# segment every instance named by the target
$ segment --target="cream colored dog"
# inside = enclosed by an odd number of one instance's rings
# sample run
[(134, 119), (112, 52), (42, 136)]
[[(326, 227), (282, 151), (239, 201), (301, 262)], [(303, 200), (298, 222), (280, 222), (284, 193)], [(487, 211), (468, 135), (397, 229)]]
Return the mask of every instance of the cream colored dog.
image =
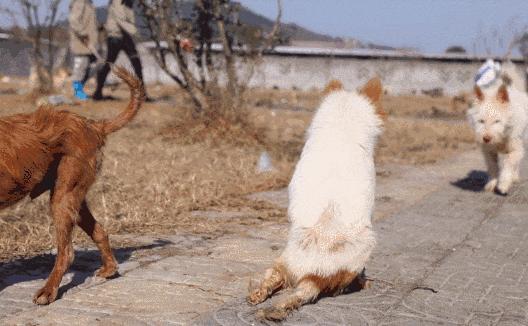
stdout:
[(523, 140), (528, 120), (527, 110), (528, 106), (528, 97), (525, 92), (518, 90), (513, 85), (509, 87), (504, 84), (499, 87), (495, 87), (484, 91), (477, 86), (474, 88), (477, 101), (476, 105), (468, 111), (468, 118), (475, 132), (477, 140), (481, 145), (488, 171), (489, 178), (485, 187), (485, 191), (494, 191), (502, 196), (507, 194), (513, 182), (519, 181), (519, 171), (520, 163), (524, 155), (524, 149)]
[(251, 289), (247, 300), (252, 304), (262, 303), (276, 291), (286, 287), (294, 287), (294, 292), (278, 301), (272, 308), (260, 310), (258, 314), (266, 319), (280, 320), (286, 317), (290, 311), (315, 300), (322, 294), (336, 296), (356, 280), (361, 286), (365, 284), (361, 274), (376, 242), (371, 225), (371, 218), (374, 202), (375, 184), (374, 151), (377, 139), (382, 127), (380, 98), (382, 93), (381, 83), (378, 78), (370, 80), (359, 92), (347, 92), (335, 86), (323, 101), (314, 117), (308, 132), (307, 140), (289, 186), (289, 217), (291, 224), (286, 248), (273, 267), (267, 270), (264, 279), (257, 288)]

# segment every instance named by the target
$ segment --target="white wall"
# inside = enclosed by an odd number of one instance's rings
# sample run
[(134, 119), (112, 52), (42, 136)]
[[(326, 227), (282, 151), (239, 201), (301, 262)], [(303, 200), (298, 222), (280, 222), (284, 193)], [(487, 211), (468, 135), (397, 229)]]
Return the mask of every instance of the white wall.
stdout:
[[(291, 55), (265, 55), (262, 63), (257, 68), (250, 82), (250, 86), (265, 87), (296, 88), (306, 90), (314, 88), (323, 88), (330, 79), (340, 79), (348, 89), (357, 88), (370, 78), (378, 74), (382, 79), (386, 90), (392, 94), (404, 94), (419, 93), (423, 90), (429, 90), (435, 88), (442, 88), (445, 94), (454, 95), (464, 91), (470, 91), (473, 86), (473, 76), (482, 63), (482, 58), (473, 60), (460, 60), (403, 56), (397, 57), (383, 56), (379, 58), (361, 56), (355, 57), (349, 56)], [(172, 79), (161, 70), (144, 45), (140, 45), (139, 50), (144, 66), (143, 70), (146, 83), (173, 83)], [(129, 66), (128, 60), (121, 55), (118, 62)], [(175, 61), (170, 59), (170, 65), (176, 67)], [(522, 70), (521, 64), (517, 64), (518, 71)]]

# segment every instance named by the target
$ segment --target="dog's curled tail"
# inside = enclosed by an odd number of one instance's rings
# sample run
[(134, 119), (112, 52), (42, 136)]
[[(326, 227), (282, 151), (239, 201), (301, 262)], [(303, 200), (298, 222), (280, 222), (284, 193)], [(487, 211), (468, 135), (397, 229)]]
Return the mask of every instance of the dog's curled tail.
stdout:
[(126, 125), (130, 121), (134, 118), (145, 99), (145, 89), (143, 83), (124, 67), (120, 66), (113, 66), (112, 69), (115, 74), (128, 85), (130, 92), (130, 100), (127, 107), (118, 115), (113, 119), (101, 121), (102, 132), (107, 135), (120, 129)]

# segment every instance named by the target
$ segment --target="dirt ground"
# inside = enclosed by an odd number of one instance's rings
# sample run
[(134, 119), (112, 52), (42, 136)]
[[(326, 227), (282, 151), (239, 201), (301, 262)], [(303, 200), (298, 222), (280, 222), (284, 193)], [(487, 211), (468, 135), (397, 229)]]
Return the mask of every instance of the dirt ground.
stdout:
[[(245, 113), (255, 125), (256, 131), (266, 139), (265, 144), (237, 137), (224, 138), (220, 135), (207, 135), (207, 131), (196, 127), (189, 113), (188, 102), (181, 91), (173, 87), (150, 86), (147, 91), (158, 101), (145, 104), (138, 116), (130, 125), (109, 137), (104, 152), (103, 168), (88, 197), (94, 215), (103, 223), (110, 234), (132, 234), (189, 232), (213, 237), (232, 232), (240, 225), (257, 225), (263, 221), (287, 222), (286, 211), (268, 203), (249, 200), (247, 195), (257, 191), (277, 189), (286, 187), (303, 145), (305, 131), (320, 100), (320, 93), (282, 90), (251, 90), (248, 99), (248, 107)], [(472, 134), (464, 119), (468, 103), (463, 97), (385, 96), (383, 104), (389, 115), (376, 155), (377, 164), (429, 164), (474, 147)], [(0, 212), (0, 262), (53, 249), (53, 232), (48, 205), (48, 194), (31, 201), (27, 199), (14, 206)], [(126, 89), (118, 87), (111, 93), (118, 99), (111, 101), (85, 103), (59, 107), (96, 119), (113, 117), (125, 106), (128, 95)], [(32, 111), (36, 106), (27, 96), (16, 94), (22, 85), (13, 84), (0, 84), (0, 116)], [(273, 172), (257, 173), (256, 165), (263, 150), (267, 150), (272, 157), (274, 168)], [(227, 210), (245, 212), (240, 219), (221, 220), (208, 217), (210, 211)], [(80, 247), (91, 243), (88, 237), (77, 231), (74, 243)], [(126, 245), (125, 240), (114, 241), (114, 247)]]

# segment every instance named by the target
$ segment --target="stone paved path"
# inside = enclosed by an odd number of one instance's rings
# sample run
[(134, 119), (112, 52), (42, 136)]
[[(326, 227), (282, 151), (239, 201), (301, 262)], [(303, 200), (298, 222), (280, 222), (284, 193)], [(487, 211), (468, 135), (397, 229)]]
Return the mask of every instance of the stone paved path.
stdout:
[[(477, 191), (483, 184), (482, 173), (473, 170), (483, 169), (479, 153), (468, 153), (456, 159), (424, 169), (388, 166), (380, 169), (375, 220), (379, 243), (367, 267), (367, 276), (374, 280), (372, 289), (331, 298), (325, 298), (292, 314), (285, 324), (294, 325), (528, 325), (528, 181), (517, 185), (510, 196), (502, 197)], [(258, 229), (242, 229), (235, 234), (214, 239), (185, 235), (176, 235), (162, 238), (140, 237), (135, 239), (145, 245), (120, 249), (117, 254), (122, 276), (106, 282), (90, 276), (98, 264), (94, 250), (78, 251), (74, 269), (64, 280), (61, 299), (46, 307), (36, 307), (30, 301), (32, 293), (42, 284), (47, 272), (39, 259), (50, 261), (51, 257), (18, 261), (0, 267), (0, 325), (162, 325), (181, 324), (204, 325), (243, 325), (260, 324), (254, 318), (255, 307), (248, 306), (244, 300), (249, 279), (261, 273), (281, 251), (285, 240), (287, 225), (265, 223)], [(253, 195), (282, 205), (288, 204), (285, 191)], [(469, 172), (471, 178), (464, 179)]]

